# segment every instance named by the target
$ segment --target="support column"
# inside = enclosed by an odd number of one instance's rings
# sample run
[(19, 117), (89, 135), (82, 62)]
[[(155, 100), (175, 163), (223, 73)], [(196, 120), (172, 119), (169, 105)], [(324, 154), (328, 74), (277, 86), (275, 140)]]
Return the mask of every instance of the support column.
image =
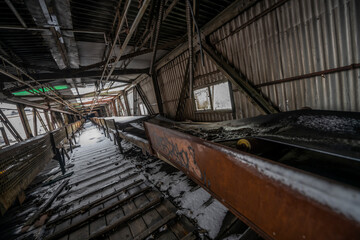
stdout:
[(118, 116), (117, 109), (116, 110), (115, 98), (112, 102), (111, 100), (112, 103), (114, 116)]
[(134, 116), (139, 115), (138, 112), (138, 99), (137, 92), (135, 88), (133, 88), (133, 112)]
[(157, 103), (160, 116), (164, 114), (163, 109), (162, 99), (161, 97), (160, 88), (158, 83), (157, 74), (158, 73), (154, 72), (151, 77), (152, 77), (152, 81), (156, 98)]
[(126, 92), (123, 92), (124, 99), (126, 107), (127, 115), (130, 116), (131, 116), (130, 108), (129, 105)]
[(1, 109), (0, 110), (0, 120), (3, 124), (9, 131), (15, 139), (19, 142), (23, 141), (22, 137), (21, 137), (17, 131), (7, 118), (5, 114), (3, 113)]
[(37, 121), (37, 117), (36, 110), (37, 109), (33, 108), (33, 122), (34, 136), (37, 136), (38, 134)]
[(45, 131), (46, 132), (48, 132), (48, 127), (47, 129), (46, 125), (43, 120), (39, 112), (39, 110), (38, 112), (35, 108), (35, 110), (37, 117), (39, 120), (41, 124)]
[(233, 119), (236, 119), (236, 107), (234, 99), (234, 96), (233, 89), (231, 81), (228, 81), (229, 91), (231, 104), (232, 110), (232, 115)]
[(119, 103), (123, 113), (123, 115), (126, 115), (126, 111), (127, 111), (125, 106), (123, 104), (121, 100), (121, 96), (119, 96), (118, 99)]
[(18, 111), (22, 124), (23, 125), (26, 137), (28, 139), (32, 137), (33, 137), (32, 131), (31, 130), (30, 125), (26, 116), (26, 114), (24, 108), (25, 108), (24, 105), (20, 104), (17, 104), (17, 107)]
[(0, 127), (0, 130), (5, 143), (5, 145), (10, 145), (9, 140), (8, 138), (5, 130), (4, 127)]
[(69, 119), (67, 114), (63, 113), (64, 124), (67, 125), (69, 123)]
[(45, 110), (44, 109), (44, 113), (47, 124), (50, 130), (50, 131), (54, 130), (54, 127), (51, 121), (50, 122), (49, 111)]

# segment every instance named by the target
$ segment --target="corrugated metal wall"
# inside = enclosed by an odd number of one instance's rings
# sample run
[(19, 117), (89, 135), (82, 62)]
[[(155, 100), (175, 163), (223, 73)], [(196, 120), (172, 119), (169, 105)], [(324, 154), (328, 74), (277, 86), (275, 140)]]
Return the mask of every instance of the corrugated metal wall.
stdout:
[[(309, 107), (315, 109), (347, 111), (360, 111), (360, 68), (287, 82), (274, 84), (273, 81), (360, 63), (360, 1), (354, 0), (290, 0), (266, 14), (257, 20), (251, 21), (281, 0), (263, 0), (211, 34), (210, 41), (222, 55), (228, 59), (229, 63), (244, 74), (255, 86), (266, 82), (267, 86), (258, 86), (259, 90), (283, 111), (289, 111)], [(165, 114), (169, 117), (175, 117), (178, 100), (182, 88), (188, 53), (184, 52), (159, 70), (158, 76), (164, 107)], [(217, 82), (227, 80), (205, 55), (205, 66), (201, 66), (199, 58), (196, 66), (194, 88)], [(260, 114), (256, 107), (234, 85), (234, 97), (237, 118), (243, 118), (255, 116)], [(206, 113), (195, 113), (193, 101), (188, 101), (186, 107), (186, 118), (196, 121), (217, 121), (233, 119), (231, 113), (216, 112)], [(151, 104), (156, 102), (151, 82), (148, 77), (145, 81), (150, 82), (151, 87), (144, 89), (145, 93), (152, 99)]]
[[(216, 47), (229, 61), (235, 68), (241, 71), (256, 85), (286, 78), (349, 65), (355, 63), (360, 63), (360, 2), (355, 0), (344, 0), (340, 1), (328, 0), (293, 0), (288, 2), (246, 27), (241, 26), (257, 15), (274, 5), (277, 1), (262, 1), (215, 32), (210, 37), (211, 41)], [(309, 107), (317, 109), (352, 111), (360, 111), (360, 94), (359, 77), (360, 69), (352, 70), (289, 82), (261, 87), (261, 91), (273, 101), (282, 111), (286, 111)]]

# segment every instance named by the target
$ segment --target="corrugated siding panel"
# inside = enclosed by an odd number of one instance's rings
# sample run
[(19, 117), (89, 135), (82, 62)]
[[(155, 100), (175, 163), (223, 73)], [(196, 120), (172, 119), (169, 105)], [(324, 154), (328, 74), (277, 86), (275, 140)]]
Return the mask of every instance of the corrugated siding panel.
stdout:
[[(210, 36), (211, 42), (215, 44), (217, 50), (223, 54), (235, 68), (243, 72), (255, 85), (281, 79), (349, 65), (355, 63), (360, 63), (360, 51), (359, 47), (360, 31), (360, 2), (355, 0), (343, 0), (335, 1), (317, 0), (289, 1), (239, 31), (233, 31), (279, 1), (263, 0), (219, 29)], [(359, 68), (354, 70), (346, 71), (279, 84), (261, 87), (261, 91), (273, 101), (283, 111), (295, 110), (304, 107), (310, 107), (315, 109), (351, 111), (360, 111), (360, 103)], [(245, 111), (245, 106), (240, 107), (246, 99), (235, 95), (237, 108), (243, 114), (237, 113), (238, 117), (249, 117), (259, 113), (250, 109)]]
[(158, 80), (163, 102), (164, 114), (168, 117), (175, 118), (178, 102), (182, 87), (187, 61), (188, 56), (188, 52), (184, 52), (176, 58), (167, 64), (162, 68), (158, 72)]

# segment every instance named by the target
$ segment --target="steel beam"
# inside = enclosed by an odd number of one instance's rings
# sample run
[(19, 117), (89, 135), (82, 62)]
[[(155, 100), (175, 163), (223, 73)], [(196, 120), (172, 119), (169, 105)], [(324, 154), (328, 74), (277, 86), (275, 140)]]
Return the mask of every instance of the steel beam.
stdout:
[(14, 14), (24, 28), (27, 28), (27, 25), (26, 24), (16, 9), (13, 5), (10, 0), (5, 0), (6, 3)]
[(196, 137), (154, 124), (145, 121), (145, 129), (152, 148), (160, 159), (169, 161), (200, 185), (238, 217), (266, 239), (286, 240), (291, 239), (315, 239), (319, 240), (338, 239), (357, 239), (360, 234), (360, 218), (359, 205), (360, 193), (359, 189), (334, 181), (276, 162), (232, 148), (206, 141)]
[(163, 16), (164, 8), (164, 0), (160, 0), (159, 5), (160, 3), (159, 8), (158, 18), (157, 20), (156, 27), (154, 30), (154, 34), (153, 38), (154, 38), (153, 50), (151, 59), (150, 66), (149, 70), (150, 70), (149, 74), (151, 74), (155, 71), (154, 66), (156, 59), (156, 55), (158, 42), (161, 25)]
[(34, 136), (37, 136), (38, 134), (37, 121), (37, 117), (36, 110), (37, 109), (33, 108), (33, 122)]
[(153, 85), (156, 98), (158, 108), (160, 116), (161, 114), (162, 116), (164, 112), (163, 109), (163, 104), (160, 89), (157, 76), (157, 72), (155, 71), (152, 75), (151, 77)]
[(51, 108), (45, 105), (37, 103), (23, 99), (16, 97), (8, 97), (0, 93), (0, 101), (12, 104), (22, 104), (28, 107), (32, 107), (41, 109), (45, 110), (49, 110), (55, 112), (59, 112), (73, 115), (74, 113), (63, 110), (62, 110), (55, 108)]
[[(62, 70), (55, 73), (49, 73), (33, 74), (29, 76), (32, 78), (37, 79), (37, 81), (43, 81), (41, 82), (48, 81), (61, 79), (72, 78), (95, 77), (101, 77), (102, 71), (89, 71), (79, 72), (66, 70)], [(113, 75), (124, 75), (139, 74), (148, 73), (149, 69), (145, 68), (146, 69), (131, 69), (115, 70), (113, 71)], [(1, 76), (1, 81), (6, 82), (12, 82), (15, 80), (14, 79), (8, 76)], [(31, 81), (31, 79), (25, 76), (24, 76), (23, 80), (26, 81)]]
[[(2, 25), (1, 24), (0, 29), (6, 30), (10, 30), (29, 31), (42, 32), (44, 31), (48, 32), (49, 31), (51, 27), (27, 27), (9, 26)], [(74, 33), (82, 33), (100, 35), (104, 35), (105, 33), (105, 32), (89, 30), (85, 29), (77, 29), (65, 28), (61, 28), (61, 30)]]
[(44, 113), (46, 121), (50, 131), (54, 130), (54, 126), (51, 121), (49, 116), (49, 112), (46, 110), (45, 109)]
[(267, 114), (276, 113), (280, 111), (268, 100), (253, 86), (249, 82), (243, 74), (238, 71), (226, 61), (222, 58), (220, 53), (216, 52), (214, 48), (204, 41), (203, 44), (203, 48), (206, 53), (211, 60), (223, 74), (244, 92), (254, 103), (261, 111)]
[(25, 134), (27, 139), (32, 138), (33, 136), (28, 119), (25, 112), (24, 107), (25, 109), (24, 105), (20, 104), (17, 104), (17, 107), (19, 115), (20, 118), (24, 129)]
[(186, 19), (187, 25), (188, 45), (188, 51), (189, 55), (188, 68), (189, 79), (188, 77), (189, 85), (189, 93), (188, 95), (191, 100), (192, 97), (193, 86), (194, 70), (194, 58), (193, 39), (193, 33), (192, 24), (193, 26), (192, 20), (190, 7), (191, 9), (190, 2), (187, 0), (186, 1)]
[[(200, 29), (201, 34), (203, 37), (203, 39), (208, 36), (213, 32), (223, 25), (243, 12), (252, 6), (260, 0), (236, 0), (224, 10)], [(185, 42), (163, 57), (156, 63), (156, 69), (159, 69), (182, 53), (188, 49), (188, 41)], [(197, 37), (199, 36), (195, 35), (192, 42), (198, 42)]]
[(131, 116), (131, 114), (129, 104), (127, 97), (127, 95), (125, 91), (123, 91), (123, 94), (121, 95), (123, 95), (126, 108), (127, 116)]
[(115, 116), (119, 116), (117, 111), (115, 103), (115, 99), (111, 101), (113, 108), (114, 117)]
[(46, 125), (43, 120), (39, 112), (34, 108), (37, 115), (37, 117), (39, 120), (41, 124), (45, 131), (46, 132), (48, 132), (48, 127), (47, 129)]
[[(5, 58), (1, 56), (0, 57), (3, 62), (4, 66), (6, 66), (5, 63), (10, 66), (17, 70), (17, 74), (20, 76), (17, 76), (11, 73), (6, 70), (0, 69), (0, 73), (1, 73), (15, 80), (20, 83), (29, 87), (32, 88), (33, 86), (27, 82), (23, 80), (23, 76), (25, 76), (31, 79), (31, 80), (35, 85), (36, 83), (38, 87), (44, 88), (48, 87), (41, 84), (38, 81), (31, 77), (23, 70), (14, 64), (9, 61)], [(72, 107), (69, 103), (62, 99), (55, 90), (52, 90), (52, 92), (55, 96), (50, 95), (46, 94), (41, 91), (40, 90), (38, 94), (46, 97), (47, 98), (52, 99), (63, 105), (67, 106), (71, 109)], [(79, 113), (76, 109), (72, 109), (74, 111)]]
[(17, 131), (8, 119), (1, 109), (0, 110), (0, 120), (3, 124), (9, 131), (18, 142), (24, 141), (23, 140), (22, 138)]
[(4, 127), (0, 127), (0, 130), (4, 141), (6, 146), (9, 145), (10, 145), (10, 143), (5, 130)]
[(148, 4), (149, 6), (150, 0), (144, 0), (140, 9), (132, 24), (129, 32), (125, 39), (117, 56), (115, 61), (106, 77), (105, 82), (106, 83), (114, 71), (116, 66), (124, 52), (133, 34), (137, 28), (138, 25), (143, 16), (146, 11)]

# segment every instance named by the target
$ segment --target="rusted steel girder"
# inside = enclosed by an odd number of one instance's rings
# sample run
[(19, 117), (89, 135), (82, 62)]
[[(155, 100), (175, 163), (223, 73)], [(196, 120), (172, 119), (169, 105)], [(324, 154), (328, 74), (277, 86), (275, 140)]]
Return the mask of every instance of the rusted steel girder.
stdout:
[(226, 206), (237, 216), (255, 230), (266, 239), (315, 239), (319, 240), (338, 239), (357, 239), (360, 235), (360, 191), (356, 189), (279, 163), (204, 140), (190, 135), (169, 129), (149, 122), (145, 122), (146, 132), (153, 150), (159, 158), (169, 161), (200, 185)]

